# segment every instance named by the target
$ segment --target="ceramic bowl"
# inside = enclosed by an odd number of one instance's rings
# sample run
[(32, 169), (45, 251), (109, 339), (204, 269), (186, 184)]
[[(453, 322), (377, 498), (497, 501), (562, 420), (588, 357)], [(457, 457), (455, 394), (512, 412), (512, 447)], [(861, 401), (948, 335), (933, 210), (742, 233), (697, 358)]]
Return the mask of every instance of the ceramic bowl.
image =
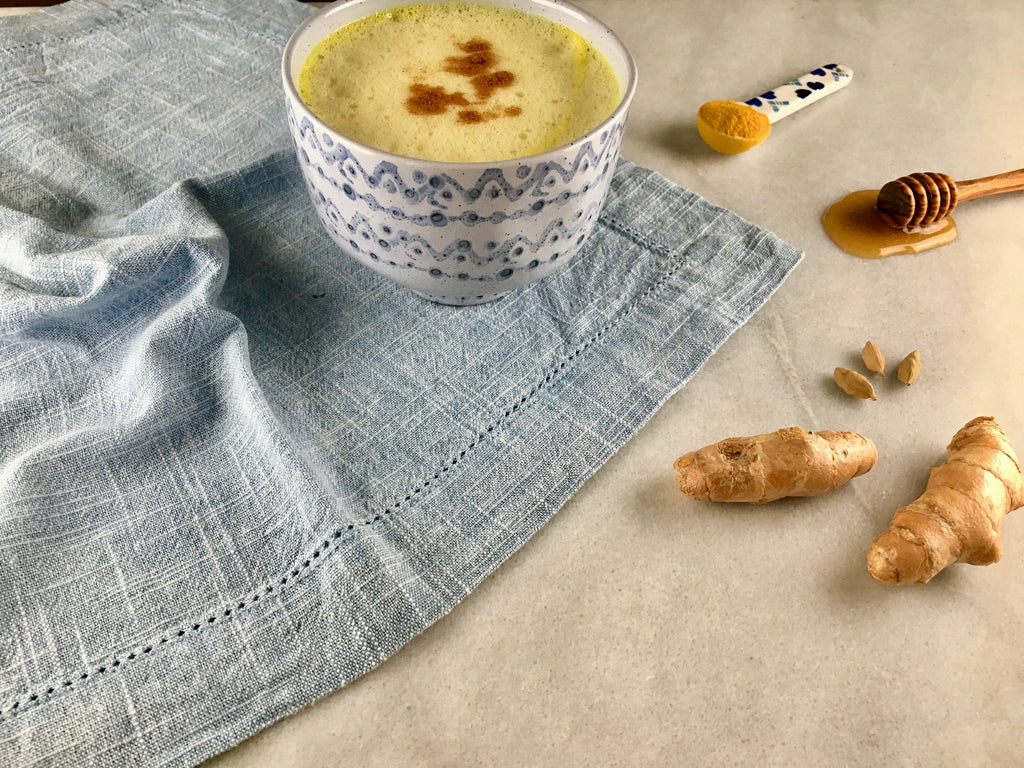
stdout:
[(456, 305), (480, 304), (534, 283), (567, 267), (578, 254), (596, 222), (611, 180), (636, 83), (636, 66), (629, 52), (611, 30), (589, 14), (559, 0), (488, 0), (496, 4), (514, 7), (566, 25), (592, 42), (609, 59), (624, 93), (614, 112), (592, 131), (570, 143), (542, 153), (516, 159), (481, 163), (427, 161), (389, 153), (354, 141), (321, 122), (298, 96), (297, 83), (302, 65), (312, 48), (339, 27), (386, 8), (408, 4), (413, 0), (358, 0), (328, 6), (305, 21), (294, 33), (284, 49), (282, 71), (289, 125), (309, 194), (324, 227), (343, 252), (369, 268), (435, 302)]

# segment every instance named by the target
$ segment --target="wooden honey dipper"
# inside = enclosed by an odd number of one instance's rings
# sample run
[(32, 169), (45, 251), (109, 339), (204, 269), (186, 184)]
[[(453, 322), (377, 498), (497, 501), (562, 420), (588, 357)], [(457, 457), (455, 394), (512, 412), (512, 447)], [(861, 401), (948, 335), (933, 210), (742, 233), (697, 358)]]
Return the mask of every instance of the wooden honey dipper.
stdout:
[(932, 172), (911, 174), (885, 184), (879, 191), (876, 204), (876, 210), (886, 222), (897, 229), (912, 230), (929, 226), (945, 218), (960, 202), (984, 196), (1013, 191), (1024, 190), (1024, 168), (1013, 171), (981, 178), (957, 182), (945, 174)]

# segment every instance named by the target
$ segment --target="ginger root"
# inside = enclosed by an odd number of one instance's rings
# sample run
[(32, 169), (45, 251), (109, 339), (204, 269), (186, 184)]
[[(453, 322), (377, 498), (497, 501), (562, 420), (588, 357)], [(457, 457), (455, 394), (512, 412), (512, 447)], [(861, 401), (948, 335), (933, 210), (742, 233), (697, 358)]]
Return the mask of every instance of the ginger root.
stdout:
[(959, 430), (947, 447), (947, 462), (931, 470), (925, 491), (912, 503), (896, 512), (888, 529), (871, 544), (867, 557), (869, 573), (878, 581), (889, 584), (924, 583), (951, 564), (961, 562), (977, 565), (993, 564), (1001, 558), (1001, 525), (1008, 513), (1024, 504), (1024, 484), (1020, 464), (1007, 436), (992, 417), (977, 417)]
[(768, 434), (727, 439), (679, 457), (674, 465), (680, 489), (694, 498), (705, 501), (763, 503), (791, 496), (814, 496), (833, 490), (853, 478), (870, 470), (877, 460), (877, 449), (867, 437), (851, 432), (824, 431), (813, 433), (794, 426)]

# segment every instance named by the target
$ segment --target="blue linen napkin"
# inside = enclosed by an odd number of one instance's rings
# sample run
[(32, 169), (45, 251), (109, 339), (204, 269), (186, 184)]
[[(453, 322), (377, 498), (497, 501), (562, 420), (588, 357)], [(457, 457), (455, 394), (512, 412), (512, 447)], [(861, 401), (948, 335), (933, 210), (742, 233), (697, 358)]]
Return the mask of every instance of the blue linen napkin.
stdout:
[(427, 303), (342, 256), (316, 222), (288, 142), (278, 71), (282, 44), (309, 10), (290, 0), (72, 2), (0, 24), (0, 540), (0, 764), (7, 766), (192, 766), (373, 668), (456, 604), (539, 528), (776, 289), (801, 256), (779, 239), (646, 170), (621, 161), (610, 199), (584, 255), (568, 271), (492, 304), (459, 309)]

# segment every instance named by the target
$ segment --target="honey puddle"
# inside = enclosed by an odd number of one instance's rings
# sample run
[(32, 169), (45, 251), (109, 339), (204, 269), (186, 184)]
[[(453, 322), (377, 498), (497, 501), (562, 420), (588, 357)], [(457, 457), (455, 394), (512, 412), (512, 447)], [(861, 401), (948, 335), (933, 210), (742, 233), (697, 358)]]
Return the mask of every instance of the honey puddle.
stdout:
[(871, 259), (901, 254), (913, 254), (946, 245), (957, 237), (956, 223), (949, 216), (930, 226), (913, 232), (906, 232), (888, 225), (875, 210), (875, 204), (878, 194), (878, 190), (862, 190), (850, 194), (828, 208), (822, 216), (822, 222), (827, 234), (842, 250), (854, 256)]

